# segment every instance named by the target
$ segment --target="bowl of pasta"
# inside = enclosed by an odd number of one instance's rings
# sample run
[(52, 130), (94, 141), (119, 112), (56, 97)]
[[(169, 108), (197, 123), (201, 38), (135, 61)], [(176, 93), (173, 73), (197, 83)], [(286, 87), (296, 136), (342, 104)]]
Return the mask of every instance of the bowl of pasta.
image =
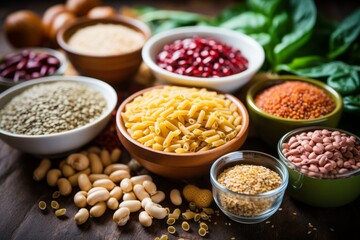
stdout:
[(187, 87), (171, 85), (157, 85), (137, 92), (125, 99), (119, 107), (116, 116), (116, 128), (119, 139), (130, 155), (149, 171), (166, 178), (175, 179), (187, 179), (200, 177), (209, 173), (212, 163), (219, 157), (230, 152), (238, 150), (244, 143), (248, 134), (249, 118), (247, 110), (242, 102), (233, 95), (203, 88)]

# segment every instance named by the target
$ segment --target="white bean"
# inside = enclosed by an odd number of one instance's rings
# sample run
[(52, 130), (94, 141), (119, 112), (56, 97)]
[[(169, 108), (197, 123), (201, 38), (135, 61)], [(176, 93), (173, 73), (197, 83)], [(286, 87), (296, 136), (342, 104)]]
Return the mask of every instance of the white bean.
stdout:
[(91, 189), (92, 185), (87, 174), (82, 173), (82, 174), (79, 175), (78, 180), (78, 184), (80, 189), (84, 191), (87, 191)]
[(133, 188), (132, 181), (131, 183), (130, 178), (124, 178), (122, 181), (121, 179), (120, 186), (124, 193), (125, 192), (131, 192)]
[(68, 178), (68, 177), (73, 176), (76, 172), (76, 170), (71, 166), (68, 164), (66, 163), (62, 165), (61, 170), (63, 175)]
[(61, 172), (59, 169), (50, 169), (47, 173), (47, 184), (52, 187), (56, 186), (57, 182), (57, 181), (61, 176), (62, 173)]
[(99, 156), (95, 153), (89, 153), (88, 156), (90, 163), (91, 174), (92, 173), (99, 174), (103, 173), (103, 165), (101, 160)]
[(91, 174), (89, 175), (89, 179), (92, 183), (93, 182), (100, 179), (109, 179), (109, 176), (105, 174)]
[(91, 207), (90, 211), (90, 215), (93, 217), (100, 217), (105, 213), (107, 206), (105, 202), (99, 202), (97, 203), (93, 206)]
[(132, 200), (137, 200), (136, 195), (135, 196), (134, 192), (126, 192), (128, 193), (124, 193), (123, 196), (123, 201)]
[(145, 190), (151, 195), (152, 195), (156, 194), (157, 190), (157, 187), (154, 182), (149, 180), (145, 180), (142, 184), (143, 185)]
[(145, 198), (150, 198), (150, 196), (145, 190), (143, 186), (144, 185), (139, 184), (135, 184), (133, 187), (133, 191), (136, 196), (140, 201), (144, 199)]
[(111, 173), (109, 177), (110, 179), (111, 180), (116, 183), (121, 181), (122, 180), (126, 178), (130, 178), (131, 177), (129, 172), (125, 170), (116, 170)]
[(145, 211), (141, 211), (139, 215), (139, 221), (143, 226), (148, 227), (152, 225), (152, 217)]
[(78, 153), (73, 153), (68, 156), (66, 160), (68, 164), (78, 171), (84, 170), (85, 169), (89, 167), (89, 161), (88, 157), (84, 154)]
[(110, 196), (109, 192), (105, 189), (106, 190), (99, 190), (94, 192), (88, 193), (87, 199), (87, 203), (91, 206), (95, 205), (98, 202), (106, 201), (109, 197)]
[(165, 218), (168, 214), (168, 213), (167, 209), (160, 206), (161, 205), (156, 204), (152, 203), (154, 204), (147, 204), (145, 207), (145, 211), (151, 216), (157, 219), (161, 219)]
[(144, 198), (141, 202), (141, 203), (142, 208), (146, 209), (145, 208), (147, 204), (152, 204), (153, 203), (151, 199), (152, 198)]
[(122, 190), (119, 186), (115, 186), (110, 192), (110, 197), (114, 198), (119, 201), (123, 195), (123, 191)]
[(109, 191), (110, 191), (116, 186), (114, 182), (109, 179), (100, 179), (93, 182), (93, 184), (94, 187), (103, 187), (107, 189)]
[(46, 175), (51, 166), (51, 163), (49, 159), (42, 159), (40, 163), (36, 169), (34, 170), (33, 175), (33, 179), (37, 181), (39, 181), (43, 179)]
[(101, 149), (100, 156), (101, 160), (104, 166), (107, 166), (111, 164), (112, 163), (111, 160), (110, 154), (108, 150), (104, 149), (102, 151)]
[(157, 191), (156, 194), (152, 195), (151, 198), (154, 203), (158, 203), (162, 202), (165, 198), (166, 197), (164, 192), (162, 191)]
[(118, 210), (117, 209), (113, 215), (113, 221), (119, 225), (119, 226), (123, 226), (127, 223), (130, 218), (130, 210), (126, 207), (120, 207)]
[(104, 174), (110, 175), (113, 172), (117, 170), (125, 170), (129, 172), (130, 172), (130, 171), (129, 167), (125, 164), (117, 163), (113, 163), (113, 164), (106, 166), (106, 168), (104, 170)]
[(59, 189), (60, 194), (63, 196), (67, 196), (72, 192), (72, 188), (71, 184), (69, 180), (65, 178), (59, 178), (57, 182), (57, 185)]
[(131, 212), (136, 212), (140, 210), (141, 208), (141, 202), (138, 200), (128, 200), (121, 202), (119, 205), (120, 209), (122, 207), (127, 207), (130, 211)]
[(76, 223), (76, 224), (80, 225), (84, 223), (88, 220), (89, 216), (89, 211), (85, 208), (80, 208), (82, 209), (78, 209), (80, 210), (75, 214), (74, 219)]
[(113, 149), (110, 155), (110, 156), (112, 163), (118, 162), (121, 156), (121, 150), (118, 148), (114, 148), (116, 149)]
[(113, 210), (116, 210), (118, 208), (119, 204), (118, 200), (116, 198), (112, 197), (110, 197), (107, 201), (106, 203), (107, 207)]
[(85, 208), (87, 205), (87, 192), (83, 191), (81, 191), (77, 192), (74, 196), (74, 204), (79, 208)]
[(177, 189), (172, 189), (170, 193), (170, 199), (173, 205), (174, 204), (176, 206), (178, 206), (182, 204), (182, 199), (180, 191)]
[(133, 185), (137, 184), (141, 184), (146, 180), (148, 180), (152, 181), (152, 177), (149, 175), (137, 175), (139, 176), (134, 176), (130, 178), (131, 181)]
[(68, 178), (68, 179), (73, 187), (78, 186), (78, 176), (83, 173), (88, 174), (90, 174), (90, 168), (87, 168), (83, 170), (76, 173)]

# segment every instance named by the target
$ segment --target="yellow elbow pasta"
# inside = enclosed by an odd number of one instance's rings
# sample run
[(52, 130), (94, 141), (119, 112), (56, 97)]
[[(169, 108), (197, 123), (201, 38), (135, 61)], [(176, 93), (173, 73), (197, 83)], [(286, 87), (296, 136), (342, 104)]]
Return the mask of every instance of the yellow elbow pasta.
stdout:
[(121, 115), (128, 132), (132, 138), (145, 145), (156, 150), (181, 153), (204, 151), (220, 146), (234, 138), (241, 131), (242, 118), (241, 114), (236, 105), (228, 99), (222, 94), (204, 89), (173, 86), (165, 86), (161, 88), (155, 88), (137, 97), (131, 102), (127, 103), (125, 110)]

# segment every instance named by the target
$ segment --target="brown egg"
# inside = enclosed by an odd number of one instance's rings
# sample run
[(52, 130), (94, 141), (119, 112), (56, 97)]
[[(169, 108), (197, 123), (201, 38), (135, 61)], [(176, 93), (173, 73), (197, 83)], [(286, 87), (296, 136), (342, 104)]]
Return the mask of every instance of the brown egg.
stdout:
[(88, 12), (87, 17), (90, 18), (94, 19), (97, 18), (101, 18), (115, 16), (117, 14), (115, 8), (114, 8), (110, 6), (98, 6), (93, 8)]
[(60, 28), (61, 28), (67, 24), (68, 24), (76, 20), (76, 16), (73, 13), (69, 12), (62, 12), (56, 16), (51, 25), (50, 32), (49, 30), (49, 35), (50, 39), (55, 46), (58, 46), (56, 39), (56, 36)]
[(12, 46), (17, 47), (25, 47), (40, 46), (42, 43), (44, 35), (41, 19), (35, 12), (28, 10), (19, 10), (8, 15), (5, 20), (3, 27), (4, 33), (6, 38)]
[(67, 0), (65, 5), (67, 9), (73, 13), (77, 16), (85, 16), (89, 11), (91, 9), (102, 4), (102, 1), (100, 0)]
[(68, 11), (65, 6), (64, 4), (56, 4), (46, 9), (42, 17), (42, 22), (44, 30), (46, 37), (49, 37), (50, 35), (50, 31), (52, 23), (57, 15), (63, 12), (64, 12)]

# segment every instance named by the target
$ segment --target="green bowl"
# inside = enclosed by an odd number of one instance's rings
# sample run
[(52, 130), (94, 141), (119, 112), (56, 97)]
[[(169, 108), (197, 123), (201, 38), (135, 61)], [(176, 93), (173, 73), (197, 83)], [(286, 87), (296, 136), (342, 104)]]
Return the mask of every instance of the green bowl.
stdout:
[[(287, 189), (287, 194), (299, 201), (312, 206), (325, 208), (342, 206), (350, 203), (360, 196), (360, 168), (344, 173), (335, 175), (331, 175), (312, 172), (308, 170), (306, 171), (311, 173), (312, 177), (305, 173), (302, 168), (297, 166), (285, 157), (282, 152), (282, 144), (287, 141), (293, 136), (305, 132), (313, 131), (317, 129), (323, 129), (323, 127), (305, 127), (303, 128), (296, 129), (286, 134), (279, 140), (277, 148), (279, 159), (283, 161), (287, 165), (289, 174), (289, 183)], [(351, 136), (355, 136), (359, 145), (360, 143), (360, 138), (353, 134), (343, 130), (335, 128), (325, 128), (332, 131), (337, 130)]]
[[(313, 126), (336, 127), (338, 126), (342, 112), (343, 104), (341, 95), (332, 88), (322, 82), (317, 80), (290, 75), (285, 75), (281, 76), (275, 76), (258, 82), (252, 85), (248, 91), (246, 97), (246, 101), (250, 118), (250, 124), (252, 124), (258, 136), (266, 143), (270, 146), (275, 148), (280, 138), (286, 133), (292, 130), (300, 127)], [(257, 106), (254, 101), (255, 96), (261, 91), (272, 86), (285, 82), (286, 81), (302, 81), (316, 86), (322, 89), (334, 99), (336, 106), (332, 112), (324, 116), (313, 119), (299, 120), (283, 118), (272, 115), (264, 111)]]

